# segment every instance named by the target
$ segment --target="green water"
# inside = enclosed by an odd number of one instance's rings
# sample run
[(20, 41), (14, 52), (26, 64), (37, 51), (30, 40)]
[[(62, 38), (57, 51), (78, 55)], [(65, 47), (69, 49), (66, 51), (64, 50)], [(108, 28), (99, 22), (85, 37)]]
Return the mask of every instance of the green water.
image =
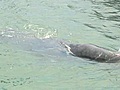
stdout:
[(115, 63), (111, 64), (94, 62), (95, 61), (89, 61), (85, 59), (74, 57), (66, 53), (66, 51), (61, 45), (60, 47), (59, 41), (63, 41), (75, 43), (91, 43), (108, 48), (114, 50), (118, 50), (120, 47), (120, 1), (118, 0), (0, 0), (0, 90), (120, 90), (120, 63)]

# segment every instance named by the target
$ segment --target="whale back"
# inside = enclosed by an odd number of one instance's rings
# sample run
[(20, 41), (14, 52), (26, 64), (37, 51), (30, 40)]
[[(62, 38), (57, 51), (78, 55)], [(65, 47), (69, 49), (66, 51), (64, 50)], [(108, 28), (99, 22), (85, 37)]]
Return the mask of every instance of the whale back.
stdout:
[(94, 60), (100, 62), (106, 62), (111, 63), (120, 61), (120, 56), (116, 55), (114, 52), (114, 51), (109, 50), (95, 45), (89, 44), (69, 44), (70, 50), (74, 55), (79, 57), (88, 58), (91, 60)]

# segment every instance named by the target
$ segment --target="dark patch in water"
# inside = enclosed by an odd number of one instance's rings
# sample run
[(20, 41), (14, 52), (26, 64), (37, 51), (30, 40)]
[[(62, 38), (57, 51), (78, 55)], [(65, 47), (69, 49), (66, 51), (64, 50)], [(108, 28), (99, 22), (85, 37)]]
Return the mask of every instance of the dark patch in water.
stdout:
[(120, 37), (118, 36), (112, 36), (104, 34), (105, 37), (115, 40), (118, 40)]
[(3, 84), (11, 84), (13, 86), (17, 86), (31, 83), (33, 81), (29, 80), (32, 78), (28, 77), (24, 78), (20, 77), (22, 78), (5, 78), (0, 80), (0, 83)]

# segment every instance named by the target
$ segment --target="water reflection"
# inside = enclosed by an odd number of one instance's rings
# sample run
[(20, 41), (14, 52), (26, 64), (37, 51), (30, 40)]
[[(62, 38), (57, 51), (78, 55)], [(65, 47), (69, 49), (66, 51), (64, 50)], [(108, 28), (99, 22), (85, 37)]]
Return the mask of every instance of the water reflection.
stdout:
[[(85, 23), (84, 25), (85, 25), (90, 28), (94, 29), (102, 34), (105, 38), (110, 39), (115, 41), (119, 41), (120, 39), (120, 35), (119, 37), (120, 29), (119, 31), (120, 25), (120, 1), (118, 0), (99, 0), (101, 1), (95, 0), (90, 0), (92, 3), (93, 4), (91, 8), (92, 8), (91, 18), (92, 16), (95, 20), (96, 18), (96, 22), (98, 21), (99, 24), (98, 25), (92, 24)], [(99, 23), (100, 22), (102, 23)], [(97, 28), (98, 27), (100, 28)]]
[[(94, 10), (94, 14), (100, 19), (104, 20), (115, 21), (120, 22), (120, 14), (119, 16), (120, 10), (120, 1), (118, 0), (106, 0), (108, 1), (104, 0), (102, 1), (92, 0), (91, 2), (96, 5), (98, 5), (97, 9), (98, 9), (98, 10), (97, 10)], [(99, 11), (97, 11), (100, 9), (103, 9), (103, 12)], [(100, 5), (104, 5), (106, 7), (103, 7), (99, 6)]]
[(109, 15), (108, 20), (114, 21), (116, 21), (120, 22), (120, 14), (119, 16), (120, 12), (120, 1), (118, 0), (110, 0), (106, 2), (103, 2), (104, 5), (108, 7), (111, 7), (115, 9), (115, 11), (109, 12), (107, 13), (114, 14), (110, 16)]
[(110, 0), (106, 1), (106, 0), (102, 2), (103, 4), (109, 7), (112, 7), (118, 10), (120, 10), (120, 0)]

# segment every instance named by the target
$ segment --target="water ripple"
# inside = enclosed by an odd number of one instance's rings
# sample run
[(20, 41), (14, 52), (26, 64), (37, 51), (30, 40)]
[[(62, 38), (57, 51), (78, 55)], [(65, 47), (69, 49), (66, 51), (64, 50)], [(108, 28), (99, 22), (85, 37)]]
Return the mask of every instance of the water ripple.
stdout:
[(104, 34), (104, 36), (110, 39), (116, 40), (120, 40), (120, 36), (115, 36), (117, 35), (113, 36), (105, 34)]

